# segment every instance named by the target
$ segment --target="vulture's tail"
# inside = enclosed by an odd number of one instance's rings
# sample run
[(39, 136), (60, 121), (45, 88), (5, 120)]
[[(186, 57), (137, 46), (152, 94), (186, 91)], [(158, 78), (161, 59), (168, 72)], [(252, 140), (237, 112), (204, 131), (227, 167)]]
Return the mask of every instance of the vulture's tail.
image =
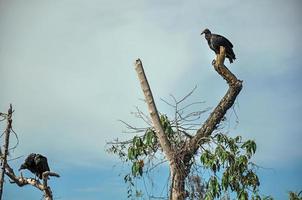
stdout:
[(234, 62), (232, 61), (236, 59), (236, 57), (234, 53), (232, 48), (227, 48), (226, 51), (226, 56), (229, 60), (231, 64), (232, 63)]

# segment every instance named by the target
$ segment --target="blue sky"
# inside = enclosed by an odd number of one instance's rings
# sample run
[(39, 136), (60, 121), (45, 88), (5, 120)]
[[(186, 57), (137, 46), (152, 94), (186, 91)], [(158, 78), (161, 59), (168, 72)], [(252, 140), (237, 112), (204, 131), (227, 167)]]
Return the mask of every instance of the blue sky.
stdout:
[[(159, 98), (168, 98), (170, 94), (181, 97), (197, 85), (193, 98), (206, 102), (204, 107), (213, 107), (225, 93), (227, 86), (210, 65), (214, 55), (209, 49), (205, 40), (199, 34), (205, 27), (232, 40), (237, 59), (229, 68), (244, 81), (244, 87), (236, 102), (236, 112), (239, 118), (239, 124), (235, 123), (234, 114), (228, 113), (231, 122), (228, 131), (233, 135), (242, 135), (256, 140), (259, 148), (254, 161), (265, 168), (259, 171), (262, 185), (260, 190), (265, 194), (271, 194), (277, 199), (285, 199), (287, 190), (302, 190), (301, 115), (301, 65), (299, 52), (302, 47), (300, 36), (302, 35), (301, 14), (302, 3), (298, 0), (231, 1), (163, 1), (77, 0), (49, 0), (42, 1), (0, 0), (0, 111), (6, 111), (10, 102), (14, 105), (14, 129), (19, 135), (20, 143), (17, 149), (10, 153), (12, 157), (38, 152), (47, 155), (51, 169), (60, 173), (63, 177), (51, 180), (55, 196), (62, 200), (89, 199), (125, 199), (126, 188), (121, 177), (118, 176), (122, 169), (112, 167), (119, 163), (114, 156), (105, 153), (105, 143), (117, 137), (126, 138), (122, 131), (126, 129), (117, 120), (122, 119), (139, 125), (139, 122), (129, 114), (138, 105), (142, 110), (146, 110), (145, 105), (139, 100), (143, 97), (133, 65), (136, 58), (142, 58), (159, 110), (169, 113), (171, 111)], [(5, 199), (40, 199), (40, 192), (28, 187), (21, 188), (7, 183), (5, 187)], [(10, 161), (13, 167), (17, 168), (23, 160)]]

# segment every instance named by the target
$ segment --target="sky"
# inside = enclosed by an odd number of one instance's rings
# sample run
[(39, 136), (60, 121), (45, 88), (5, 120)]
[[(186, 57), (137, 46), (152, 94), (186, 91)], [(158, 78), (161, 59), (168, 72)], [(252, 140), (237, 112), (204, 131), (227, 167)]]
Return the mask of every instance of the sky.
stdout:
[[(192, 98), (206, 102), (201, 108), (214, 107), (227, 90), (227, 86), (223, 79), (214, 71), (211, 65), (214, 54), (208, 47), (206, 41), (200, 34), (203, 29), (208, 28), (213, 32), (223, 35), (231, 41), (237, 58), (233, 64), (225, 63), (243, 82), (243, 89), (234, 106), (239, 122), (232, 111), (227, 112), (230, 122), (227, 131), (232, 135), (241, 135), (255, 140), (258, 146), (254, 161), (262, 167), (259, 171), (262, 193), (271, 195), (277, 199), (285, 199), (289, 190), (298, 191), (302, 190), (302, 137), (301, 110), (301, 67), (300, 56), (302, 28), (302, 2), (298, 0), (270, 0), (242, 1), (238, 0), (220, 1), (191, 0), (187, 1), (171, 0), (162, 1), (132, 0), (128, 1), (110, 0), (0, 0), (0, 112), (6, 112), (10, 103), (14, 106), (13, 127), (19, 138), (19, 146), (10, 153), (11, 158), (24, 156), (20, 159), (10, 161), (12, 168), (17, 169), (28, 153), (37, 152), (47, 156), (50, 168), (60, 174), (62, 178), (49, 180), (56, 199), (69, 200), (126, 199), (126, 187), (120, 174), (126, 170), (114, 156), (106, 153), (106, 143), (116, 138), (128, 138), (132, 136), (121, 133), (126, 129), (118, 120), (124, 120), (139, 126), (141, 122), (130, 115), (137, 105), (142, 111), (147, 111), (146, 106), (141, 100), (143, 97), (133, 64), (138, 57), (142, 61), (159, 110), (166, 113), (172, 113), (171, 109), (159, 99), (169, 99), (170, 93), (179, 98), (197, 86)], [(7, 181), (4, 190), (4, 199), (11, 200), (41, 199), (41, 193), (30, 187), (19, 188)], [(11, 145), (16, 144), (16, 139), (11, 137)], [(0, 127), (2, 131), (5, 123), (1, 122)]]

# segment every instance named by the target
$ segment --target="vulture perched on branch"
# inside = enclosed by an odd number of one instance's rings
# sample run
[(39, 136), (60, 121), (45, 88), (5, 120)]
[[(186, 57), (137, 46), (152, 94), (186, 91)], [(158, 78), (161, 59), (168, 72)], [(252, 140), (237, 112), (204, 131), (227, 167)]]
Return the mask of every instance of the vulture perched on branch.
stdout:
[(222, 36), (220, 35), (214, 34), (213, 35), (209, 29), (205, 29), (200, 35), (205, 34), (205, 39), (207, 40), (209, 47), (216, 53), (214, 54), (219, 54), (220, 50), (220, 46), (226, 47), (225, 48), (226, 52), (226, 56), (229, 60), (231, 64), (236, 58), (232, 48), (233, 48), (233, 46), (231, 42), (229, 40)]
[(23, 164), (20, 166), (19, 171), (23, 169), (27, 169), (37, 176), (40, 179), (42, 179), (42, 174), (46, 171), (50, 171), (47, 160), (47, 158), (39, 154), (31, 153), (25, 160)]

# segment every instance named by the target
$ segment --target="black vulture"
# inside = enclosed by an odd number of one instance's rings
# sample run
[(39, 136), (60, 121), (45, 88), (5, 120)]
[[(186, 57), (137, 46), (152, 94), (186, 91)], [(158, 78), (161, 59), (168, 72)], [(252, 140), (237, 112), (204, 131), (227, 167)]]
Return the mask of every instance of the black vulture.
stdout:
[(20, 166), (19, 171), (23, 169), (27, 169), (37, 176), (40, 179), (42, 179), (42, 176), (43, 172), (48, 171), (50, 171), (47, 160), (47, 158), (39, 154), (31, 153), (25, 160), (23, 164)]
[(229, 40), (222, 36), (217, 34), (212, 34), (209, 29), (205, 29), (200, 35), (205, 34), (205, 39), (207, 40), (209, 47), (216, 53), (214, 54), (219, 54), (220, 50), (220, 46), (226, 47), (225, 48), (226, 52), (226, 56), (229, 60), (231, 64), (236, 58), (232, 48), (233, 48), (233, 46), (231, 42)]

